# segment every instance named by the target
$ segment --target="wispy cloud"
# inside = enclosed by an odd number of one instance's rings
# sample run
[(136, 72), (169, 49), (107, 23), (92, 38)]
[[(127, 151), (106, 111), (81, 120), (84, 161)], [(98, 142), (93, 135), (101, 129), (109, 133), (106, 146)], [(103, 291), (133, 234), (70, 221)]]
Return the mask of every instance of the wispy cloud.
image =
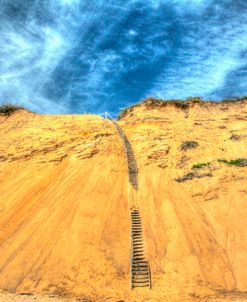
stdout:
[(113, 1), (63, 0), (45, 1), (37, 0), (24, 2), (3, 0), (1, 4), (0, 15), (1, 20), (0, 31), (0, 102), (8, 101), (19, 102), (37, 111), (54, 113), (91, 111), (96, 112), (108, 110), (115, 114), (119, 108), (134, 102), (148, 95), (169, 98), (182, 98), (191, 95), (201, 95), (207, 97), (219, 97), (231, 94), (241, 94), (247, 88), (245, 84), (247, 74), (245, 70), (247, 47), (245, 41), (247, 34), (247, 3), (243, 0), (225, 0), (221, 1), (211, 0), (151, 0), (143, 2), (139, 0)]
[[(192, 95), (201, 95), (207, 97), (219, 97), (224, 96), (223, 90), (221, 95), (213, 94), (217, 89), (223, 88), (227, 77), (235, 70), (246, 64), (246, 60), (241, 57), (241, 53), (247, 49), (247, 46), (244, 39), (247, 35), (247, 18), (246, 11), (240, 6), (237, 12), (227, 6), (223, 4), (209, 7), (206, 10), (203, 5), (201, 15), (193, 18), (193, 12), (190, 18), (180, 16), (182, 19), (178, 21), (178, 31), (181, 27), (182, 32), (180, 38), (181, 44), (176, 54), (166, 68), (160, 75), (153, 87), (146, 93), (161, 97), (176, 98), (183, 98)], [(186, 8), (185, 6), (182, 14), (186, 16)]]

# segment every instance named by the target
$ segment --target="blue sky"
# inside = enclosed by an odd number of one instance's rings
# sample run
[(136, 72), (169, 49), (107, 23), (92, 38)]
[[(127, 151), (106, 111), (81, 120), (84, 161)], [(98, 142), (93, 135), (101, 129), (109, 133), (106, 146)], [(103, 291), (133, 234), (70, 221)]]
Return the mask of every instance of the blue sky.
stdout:
[(115, 115), (124, 107), (131, 105), (148, 96), (169, 99), (183, 99), (189, 96), (201, 96), (207, 99), (221, 99), (221, 98), (247, 95), (247, 0), (148, 0), (144, 1), (134, 0), (97, 1), (93, 0), (2, 0), (0, 11), (0, 103), (7, 102), (20, 103), (35, 111), (43, 113), (75, 113), (90, 112), (97, 113), (108, 111)]

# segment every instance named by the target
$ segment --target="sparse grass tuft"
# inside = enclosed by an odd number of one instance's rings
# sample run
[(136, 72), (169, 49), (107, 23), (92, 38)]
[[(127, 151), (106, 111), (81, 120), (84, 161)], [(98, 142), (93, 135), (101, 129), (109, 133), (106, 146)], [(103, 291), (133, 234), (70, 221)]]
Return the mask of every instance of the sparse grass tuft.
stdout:
[(199, 103), (203, 102), (203, 99), (202, 98), (198, 96), (199, 97), (190, 97), (186, 98), (186, 101), (189, 102), (195, 103)]
[(189, 108), (189, 104), (185, 101), (174, 101), (175, 108), (176, 107), (184, 110)]
[(211, 163), (209, 162), (205, 163), (201, 163), (195, 164), (192, 166), (192, 169), (200, 169), (204, 167), (208, 167), (211, 166)]
[(222, 159), (218, 159), (218, 162), (223, 163), (230, 165), (232, 165), (242, 167), (246, 167), (247, 165), (247, 159), (241, 158), (233, 160), (231, 160), (227, 161), (229, 160)]
[(182, 142), (181, 146), (181, 150), (184, 151), (189, 149), (193, 149), (199, 146), (198, 142), (196, 141), (186, 141)]
[(226, 98), (221, 100), (221, 103), (226, 103), (239, 102), (247, 100), (247, 96), (242, 96), (244, 97), (236, 97)]
[(236, 141), (240, 140), (241, 137), (240, 136), (236, 134), (232, 134), (230, 138), (232, 140)]
[(211, 173), (197, 174), (199, 173), (189, 172), (191, 173), (187, 173), (186, 175), (179, 177), (176, 179), (174, 179), (178, 182), (187, 182), (185, 181), (191, 180), (195, 178), (211, 177), (214, 175)]
[(131, 109), (127, 108), (123, 110), (119, 113), (119, 114), (117, 118), (119, 120), (120, 120), (126, 116), (127, 114)]
[(0, 115), (9, 116), (15, 112), (15, 111), (19, 110), (24, 109), (24, 108), (18, 105), (13, 104), (9, 103), (5, 103), (7, 104), (0, 105)]

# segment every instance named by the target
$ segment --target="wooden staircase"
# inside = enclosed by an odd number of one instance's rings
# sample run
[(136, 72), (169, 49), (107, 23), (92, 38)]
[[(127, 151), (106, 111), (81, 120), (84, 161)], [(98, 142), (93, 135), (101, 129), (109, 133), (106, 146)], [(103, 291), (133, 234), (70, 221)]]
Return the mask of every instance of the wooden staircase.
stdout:
[(121, 128), (117, 123), (118, 122), (114, 121), (113, 122), (120, 136), (123, 141), (123, 143), (126, 155), (127, 160), (128, 170), (129, 182), (136, 191), (138, 190), (138, 170), (137, 165), (132, 147), (127, 137)]
[(131, 242), (132, 240), (131, 249), (131, 288), (142, 287), (147, 287), (151, 288), (151, 277), (149, 265), (147, 261), (145, 260), (144, 249), (141, 220), (139, 210), (136, 209), (131, 211)]
[[(131, 289), (138, 287), (147, 287), (151, 288), (151, 273), (149, 264), (145, 256), (144, 243), (143, 239), (141, 218), (140, 213), (134, 201), (134, 205), (131, 210), (131, 254), (130, 258), (131, 274)], [(127, 137), (124, 132), (115, 120), (111, 120), (113, 123), (123, 142), (124, 148), (126, 154), (128, 169), (129, 182), (134, 190), (137, 192), (139, 188), (138, 183), (138, 170), (136, 161), (132, 147)]]

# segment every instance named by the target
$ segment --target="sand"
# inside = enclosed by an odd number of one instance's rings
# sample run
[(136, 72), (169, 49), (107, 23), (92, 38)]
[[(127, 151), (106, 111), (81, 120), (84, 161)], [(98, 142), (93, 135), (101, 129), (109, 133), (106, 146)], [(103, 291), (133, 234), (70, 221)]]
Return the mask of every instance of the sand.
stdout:
[[(247, 101), (227, 104), (190, 104), (186, 110), (173, 105), (159, 106), (144, 104), (132, 108), (119, 122), (132, 144), (139, 170), (139, 192), (134, 197), (142, 216), (146, 254), (151, 266), (152, 278), (152, 288), (130, 290), (130, 228), (129, 209), (131, 204), (126, 161), (121, 139), (110, 122), (94, 115), (40, 115), (21, 110), (9, 117), (0, 117), (0, 288), (3, 292), (0, 296), (0, 301), (92, 301), (172, 301), (247, 301), (247, 255), (246, 251), (247, 241), (246, 225), (247, 211), (247, 167), (226, 164), (217, 160), (232, 160), (247, 157)], [(197, 146), (191, 149), (181, 150), (182, 143), (196, 140)], [(197, 169), (192, 169), (193, 164), (210, 163)], [(33, 295), (19, 295), (26, 292)]]

